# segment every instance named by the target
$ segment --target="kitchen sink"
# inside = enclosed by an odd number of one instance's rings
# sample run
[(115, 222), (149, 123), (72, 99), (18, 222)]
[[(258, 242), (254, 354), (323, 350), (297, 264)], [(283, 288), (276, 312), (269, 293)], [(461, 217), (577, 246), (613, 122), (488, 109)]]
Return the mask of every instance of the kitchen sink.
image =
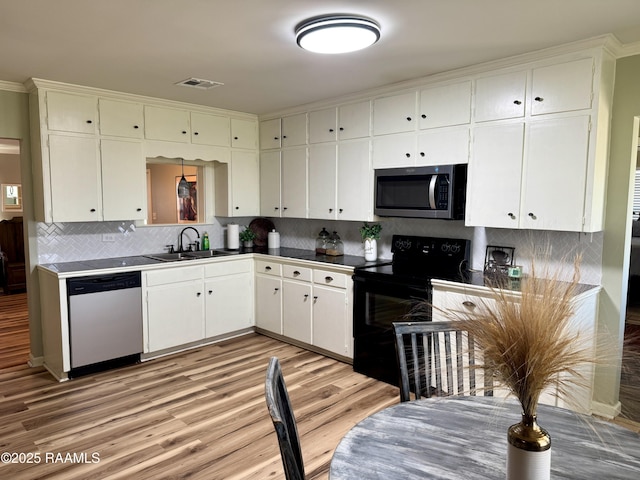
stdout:
[(218, 250), (207, 250), (203, 251), (197, 251), (173, 253), (162, 253), (145, 255), (145, 257), (157, 260), (169, 262), (176, 261), (183, 261), (222, 256), (229, 255), (229, 253)]
[(193, 260), (199, 257), (189, 256), (188, 257), (188, 253), (195, 253), (193, 252), (182, 252), (180, 253), (161, 253), (157, 254), (145, 255), (145, 257), (157, 260), (165, 261), (169, 262), (174, 261), (180, 261)]

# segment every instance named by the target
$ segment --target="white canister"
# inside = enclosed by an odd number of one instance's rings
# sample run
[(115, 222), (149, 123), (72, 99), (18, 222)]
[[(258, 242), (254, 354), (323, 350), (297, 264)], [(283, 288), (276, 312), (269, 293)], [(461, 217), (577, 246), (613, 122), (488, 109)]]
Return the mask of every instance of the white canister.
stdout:
[(280, 247), (280, 234), (274, 230), (268, 233), (267, 243), (268, 245), (268, 249), (279, 249)]
[(231, 250), (235, 250), (239, 249), (239, 225), (231, 223), (227, 225), (227, 248)]

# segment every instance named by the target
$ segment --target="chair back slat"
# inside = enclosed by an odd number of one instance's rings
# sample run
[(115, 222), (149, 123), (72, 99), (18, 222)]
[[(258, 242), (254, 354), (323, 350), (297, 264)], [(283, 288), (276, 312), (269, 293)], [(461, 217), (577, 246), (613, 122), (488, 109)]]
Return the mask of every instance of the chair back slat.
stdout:
[(288, 393), (278, 358), (272, 356), (268, 366), (265, 383), (265, 396), (267, 405), (278, 439), (286, 480), (304, 480), (304, 468), (302, 455), (296, 423)]
[[(473, 337), (466, 332), (456, 328), (454, 320), (445, 322), (397, 322), (393, 323), (400, 378), (400, 401), (410, 401), (412, 391), (415, 398), (452, 395), (476, 395), (481, 384), (482, 394), (486, 396), (493, 395), (493, 375), (478, 368), (477, 356), (481, 353), (476, 349)], [(482, 375), (482, 380), (477, 382)]]

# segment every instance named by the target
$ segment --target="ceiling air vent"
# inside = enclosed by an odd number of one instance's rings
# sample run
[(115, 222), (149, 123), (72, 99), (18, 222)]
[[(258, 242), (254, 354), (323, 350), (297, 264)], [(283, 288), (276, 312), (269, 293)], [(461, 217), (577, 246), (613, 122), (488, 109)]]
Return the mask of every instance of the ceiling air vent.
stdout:
[(176, 85), (195, 88), (200, 89), (208, 89), (224, 85), (224, 83), (201, 79), (194, 78), (190, 78), (185, 80), (178, 82), (174, 85)]

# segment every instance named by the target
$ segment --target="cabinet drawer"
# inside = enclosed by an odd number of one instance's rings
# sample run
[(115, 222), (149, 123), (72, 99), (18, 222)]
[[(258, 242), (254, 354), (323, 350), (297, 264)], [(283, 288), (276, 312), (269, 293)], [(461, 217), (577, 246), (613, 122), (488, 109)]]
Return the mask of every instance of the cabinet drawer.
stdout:
[(206, 278), (245, 273), (249, 273), (251, 270), (251, 260), (235, 260), (231, 261), (219, 262), (208, 264), (204, 266), (205, 271), (204, 274)]
[(283, 265), (283, 276), (286, 278), (310, 282), (312, 277), (312, 270), (309, 268), (302, 267), (290, 265)]
[(256, 262), (256, 273), (260, 273), (277, 276), (281, 276), (282, 272), (282, 265), (278, 263), (258, 260)]
[(313, 269), (313, 280), (314, 284), (321, 285), (331, 286), (341, 288), (347, 288), (348, 276), (345, 274), (339, 273), (323, 270)]
[(147, 287), (151, 287), (161, 285), (187, 281), (198, 280), (203, 279), (203, 268), (200, 266), (192, 266), (194, 267), (170, 268), (164, 270), (148, 272), (146, 273)]

